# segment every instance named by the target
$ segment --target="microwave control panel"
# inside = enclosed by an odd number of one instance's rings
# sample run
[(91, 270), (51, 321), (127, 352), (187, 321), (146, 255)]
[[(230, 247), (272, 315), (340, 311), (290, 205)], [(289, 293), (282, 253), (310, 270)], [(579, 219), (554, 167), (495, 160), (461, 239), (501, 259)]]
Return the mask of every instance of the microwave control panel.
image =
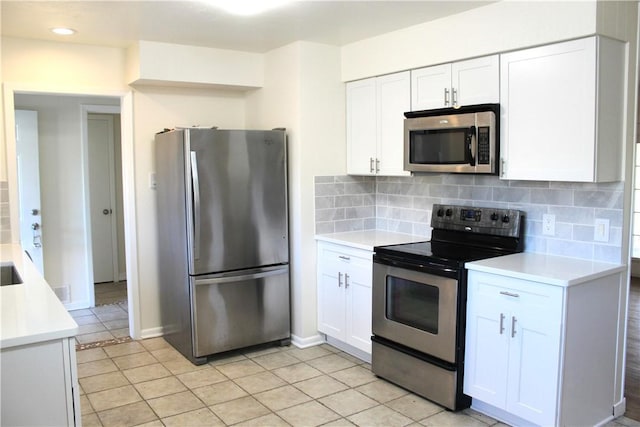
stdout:
[(477, 164), (490, 164), (490, 146), (489, 131), (489, 127), (478, 127), (477, 134), (477, 145), (478, 149), (477, 158)]

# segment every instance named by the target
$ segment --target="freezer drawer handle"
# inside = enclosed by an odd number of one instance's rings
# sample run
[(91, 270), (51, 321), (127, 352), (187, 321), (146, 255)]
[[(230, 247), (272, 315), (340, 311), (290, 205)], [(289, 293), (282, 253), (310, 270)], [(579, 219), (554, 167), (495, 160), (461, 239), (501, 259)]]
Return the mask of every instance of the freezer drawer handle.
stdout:
[(200, 259), (200, 239), (201, 225), (200, 202), (200, 193), (199, 178), (197, 160), (196, 151), (191, 151), (190, 155), (191, 159), (191, 170), (193, 190), (194, 218), (194, 259)]
[(195, 285), (198, 286), (224, 283), (231, 282), (236, 282), (255, 279), (263, 278), (282, 274), (287, 271), (286, 267), (285, 269), (279, 267), (272, 270), (264, 271), (258, 273), (248, 274), (236, 276), (228, 276), (205, 279), (195, 279)]

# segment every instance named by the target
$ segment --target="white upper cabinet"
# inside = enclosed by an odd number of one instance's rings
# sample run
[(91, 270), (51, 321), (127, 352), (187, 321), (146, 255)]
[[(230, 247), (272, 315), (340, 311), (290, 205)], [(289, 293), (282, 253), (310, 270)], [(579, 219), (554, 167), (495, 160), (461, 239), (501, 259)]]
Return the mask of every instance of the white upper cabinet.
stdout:
[(499, 54), (485, 57), (411, 70), (411, 110), (416, 111), (430, 109), (499, 102)]
[(346, 84), (347, 114), (347, 173), (355, 175), (409, 175), (410, 173), (404, 170), (404, 113), (410, 109), (410, 74), (409, 71), (351, 82)]
[(586, 38), (503, 54), (500, 59), (501, 147), (501, 175), (502, 179), (588, 182), (620, 181), (624, 121), (626, 44), (621, 42), (598, 36)]

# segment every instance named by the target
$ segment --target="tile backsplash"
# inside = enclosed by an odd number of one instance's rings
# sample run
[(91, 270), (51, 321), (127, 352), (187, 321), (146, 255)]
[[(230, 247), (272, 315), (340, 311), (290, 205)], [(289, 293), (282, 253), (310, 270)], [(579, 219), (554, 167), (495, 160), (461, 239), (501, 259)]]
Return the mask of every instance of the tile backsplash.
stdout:
[(11, 243), (10, 220), (9, 196), (8, 191), (8, 181), (0, 181), (0, 243)]
[[(438, 203), (507, 208), (523, 210), (526, 214), (525, 251), (542, 253), (609, 262), (620, 262), (621, 258), (624, 183), (579, 183), (501, 180), (494, 176), (476, 175), (425, 174), (409, 177), (323, 176), (315, 177), (315, 214), (316, 234), (373, 229), (409, 233), (430, 238), (431, 233), (430, 222), (432, 205)], [(593, 239), (596, 219), (608, 219), (610, 223), (609, 242), (597, 242)], [(542, 235), (542, 214), (554, 214), (556, 222), (554, 236)]]

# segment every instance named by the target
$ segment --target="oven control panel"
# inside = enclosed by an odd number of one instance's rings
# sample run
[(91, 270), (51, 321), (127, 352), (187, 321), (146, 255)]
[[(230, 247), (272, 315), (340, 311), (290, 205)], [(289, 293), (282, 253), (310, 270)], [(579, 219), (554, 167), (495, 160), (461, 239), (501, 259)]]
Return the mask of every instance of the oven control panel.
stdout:
[(520, 231), (520, 225), (524, 218), (524, 212), (519, 210), (509, 209), (452, 205), (434, 204), (431, 219), (431, 226), (435, 229), (441, 229), (502, 236), (519, 237)]

